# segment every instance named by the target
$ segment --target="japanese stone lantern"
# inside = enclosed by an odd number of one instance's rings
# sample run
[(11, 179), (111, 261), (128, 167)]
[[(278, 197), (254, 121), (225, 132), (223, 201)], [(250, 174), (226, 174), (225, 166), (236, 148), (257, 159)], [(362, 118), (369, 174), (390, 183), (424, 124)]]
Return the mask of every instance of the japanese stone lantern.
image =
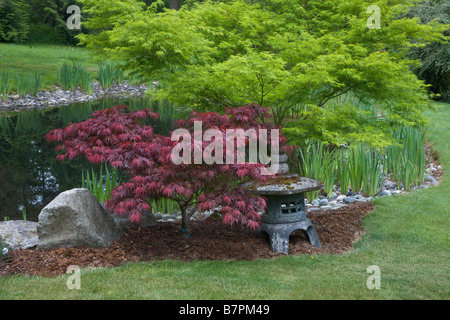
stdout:
[(310, 220), (306, 218), (305, 200), (304, 196), (305, 192), (322, 189), (323, 185), (316, 180), (309, 178), (301, 177), (296, 174), (289, 174), (289, 168), (287, 162), (287, 156), (283, 154), (279, 156), (279, 167), (278, 176), (273, 179), (269, 179), (265, 182), (253, 181), (245, 183), (241, 186), (249, 193), (267, 198), (267, 213), (262, 215), (262, 222), (259, 230), (268, 233), (270, 240), (270, 247), (273, 252), (283, 252), (288, 254), (289, 248), (289, 235), (296, 230), (303, 230), (311, 244), (315, 247), (320, 248), (320, 242), (316, 231)]

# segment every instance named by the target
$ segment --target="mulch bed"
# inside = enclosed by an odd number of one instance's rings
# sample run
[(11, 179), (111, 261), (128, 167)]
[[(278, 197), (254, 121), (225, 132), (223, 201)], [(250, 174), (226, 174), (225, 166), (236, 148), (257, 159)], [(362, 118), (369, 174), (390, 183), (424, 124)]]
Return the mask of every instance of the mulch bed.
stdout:
[[(6, 276), (20, 274), (47, 276), (54, 276), (64, 274), (70, 265), (76, 265), (80, 267), (115, 267), (127, 262), (149, 261), (169, 259), (185, 261), (200, 260), (240, 260), (271, 259), (285, 254), (270, 252), (268, 235), (240, 227), (232, 227), (226, 226), (218, 219), (211, 218), (204, 220), (192, 221), (189, 231), (191, 238), (186, 237), (180, 230), (180, 222), (160, 222), (156, 227), (134, 229), (123, 235), (121, 239), (113, 243), (110, 247), (98, 249), (90, 248), (68, 248), (41, 250), (29, 249), (12, 251), (8, 260), (0, 261), (0, 276)], [(373, 210), (373, 204), (369, 202), (351, 204), (336, 210), (321, 210), (309, 212), (308, 217), (316, 228), (321, 244), (320, 249), (311, 246), (302, 231), (298, 230), (293, 232), (290, 237), (289, 250), (289, 255), (314, 254), (340, 254), (351, 250), (353, 243), (360, 238), (363, 233), (361, 229), (361, 219), (369, 212)]]

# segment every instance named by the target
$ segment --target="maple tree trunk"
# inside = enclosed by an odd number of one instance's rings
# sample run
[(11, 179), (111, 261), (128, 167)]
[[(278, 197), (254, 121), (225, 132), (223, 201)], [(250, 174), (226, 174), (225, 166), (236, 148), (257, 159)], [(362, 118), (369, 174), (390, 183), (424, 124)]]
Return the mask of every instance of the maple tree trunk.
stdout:
[(188, 226), (189, 218), (190, 218), (188, 214), (185, 206), (180, 206), (181, 211), (182, 215), (181, 224), (182, 228), (186, 228), (187, 230)]

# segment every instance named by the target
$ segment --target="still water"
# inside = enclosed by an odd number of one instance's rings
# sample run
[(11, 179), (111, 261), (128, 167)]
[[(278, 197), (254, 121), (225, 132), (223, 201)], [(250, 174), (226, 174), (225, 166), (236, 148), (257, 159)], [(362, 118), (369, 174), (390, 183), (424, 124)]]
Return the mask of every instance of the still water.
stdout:
[[(52, 129), (64, 127), (68, 124), (86, 120), (95, 111), (109, 108), (116, 105), (123, 104), (127, 105), (131, 111), (148, 107), (161, 114), (161, 120), (153, 124), (156, 133), (167, 134), (174, 129), (174, 122), (188, 112), (185, 108), (176, 107), (166, 102), (153, 101), (146, 97), (118, 99), (107, 98), (93, 102), (75, 104), (48, 109), (41, 111), (24, 111), (13, 114), (0, 114), (0, 221), (8, 220), (23, 220), (26, 213), (26, 220), (37, 221), (40, 211), (60, 193), (73, 188), (81, 187), (82, 181), (82, 171), (93, 168), (85, 159), (77, 159), (73, 161), (63, 163), (56, 160), (55, 145), (46, 142), (44, 136)], [(99, 167), (94, 166), (94, 170), (99, 170)]]

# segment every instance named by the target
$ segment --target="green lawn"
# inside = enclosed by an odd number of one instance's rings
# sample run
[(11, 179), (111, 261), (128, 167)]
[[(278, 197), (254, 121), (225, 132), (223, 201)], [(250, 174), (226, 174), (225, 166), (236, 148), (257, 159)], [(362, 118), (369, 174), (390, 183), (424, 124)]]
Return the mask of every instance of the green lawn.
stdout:
[[(450, 294), (449, 241), (450, 176), (446, 174), (438, 186), (428, 189), (423, 189), (407, 195), (384, 197), (375, 201), (376, 208), (364, 221), (365, 235), (355, 245), (352, 251), (344, 255), (288, 256), (269, 261), (263, 260), (249, 262), (233, 261), (202, 261), (185, 263), (174, 261), (163, 261), (148, 263), (134, 263), (111, 269), (82, 269), (81, 274), (81, 290), (69, 290), (66, 285), (68, 275), (52, 278), (20, 276), (0, 279), (0, 299), (450, 299)], [(436, 112), (428, 112), (431, 123), (428, 133), (428, 138), (438, 152), (444, 170), (448, 171), (450, 167), (450, 104), (440, 104), (441, 108)], [(379, 266), (381, 273), (381, 289), (369, 290), (366, 285), (368, 276), (367, 268), (372, 265)]]
[(83, 64), (87, 68), (93, 71), (97, 68), (97, 64), (88, 53), (86, 49), (82, 48), (65, 46), (37, 45), (29, 46), (31, 45), (0, 44), (0, 75), (5, 70), (10, 72), (10, 79), (12, 79), (12, 74), (16, 74), (20, 76), (33, 76), (36, 70), (41, 74), (41, 81), (45, 89), (50, 89), (52, 85), (57, 85), (57, 70), (65, 61), (70, 63), (72, 61)]

